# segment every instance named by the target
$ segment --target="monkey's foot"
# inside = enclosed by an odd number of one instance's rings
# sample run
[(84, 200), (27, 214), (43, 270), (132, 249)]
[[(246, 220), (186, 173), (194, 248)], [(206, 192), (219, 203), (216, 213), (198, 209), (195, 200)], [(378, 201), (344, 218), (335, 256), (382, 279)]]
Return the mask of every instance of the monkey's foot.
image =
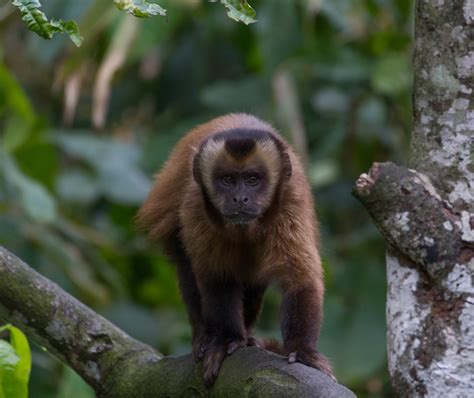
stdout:
[(333, 373), (332, 366), (329, 360), (325, 356), (318, 352), (314, 350), (301, 350), (288, 353), (288, 361), (291, 365), (291, 363), (299, 362), (306, 365), (317, 369), (324, 373), (332, 379), (337, 382), (337, 381)]
[(222, 344), (214, 341), (205, 345), (203, 356), (203, 375), (206, 388), (210, 388), (214, 383), (218, 375), (222, 363), (227, 353), (229, 356), (237, 350), (237, 349), (246, 345), (246, 339), (235, 339)]

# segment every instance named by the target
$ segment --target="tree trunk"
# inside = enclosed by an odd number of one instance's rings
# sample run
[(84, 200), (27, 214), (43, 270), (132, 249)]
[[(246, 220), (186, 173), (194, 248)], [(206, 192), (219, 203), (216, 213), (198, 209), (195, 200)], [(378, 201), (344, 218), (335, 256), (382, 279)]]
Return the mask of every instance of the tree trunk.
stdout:
[(474, 393), (474, 124), (473, 89), (474, 65), (474, 4), (472, 0), (418, 0), (416, 6), (414, 66), (414, 124), (408, 169), (390, 163), (376, 164), (358, 179), (354, 192), (366, 207), (388, 243), (387, 260), (388, 293), (387, 298), (388, 356), (393, 386), (401, 397), (472, 397)]

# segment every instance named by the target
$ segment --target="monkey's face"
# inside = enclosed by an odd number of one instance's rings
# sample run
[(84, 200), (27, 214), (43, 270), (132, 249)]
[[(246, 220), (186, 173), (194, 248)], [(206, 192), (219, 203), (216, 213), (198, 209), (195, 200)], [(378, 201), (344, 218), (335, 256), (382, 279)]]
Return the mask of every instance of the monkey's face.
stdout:
[(247, 224), (259, 217), (264, 211), (268, 204), (268, 174), (262, 165), (257, 165), (238, 167), (222, 162), (214, 171), (212, 180), (213, 190), (212, 200), (224, 218), (231, 223), (240, 224)]
[(271, 204), (278, 185), (284, 182), (291, 174), (291, 164), (289, 158), (276, 137), (265, 131), (255, 130), (234, 129), (219, 133), (202, 143), (193, 160), (193, 174), (196, 181), (201, 187), (205, 197), (221, 215), (227, 221), (234, 224), (247, 224), (255, 220), (265, 212)]

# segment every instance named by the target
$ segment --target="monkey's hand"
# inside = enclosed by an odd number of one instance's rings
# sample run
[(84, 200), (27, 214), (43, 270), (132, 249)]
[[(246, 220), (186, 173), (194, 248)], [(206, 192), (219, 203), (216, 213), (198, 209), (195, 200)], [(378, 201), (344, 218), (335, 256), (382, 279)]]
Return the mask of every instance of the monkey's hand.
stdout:
[(305, 349), (288, 353), (288, 361), (291, 365), (291, 363), (299, 362), (306, 365), (317, 369), (329, 376), (332, 379), (337, 382), (337, 381), (333, 373), (332, 366), (329, 360), (323, 355), (317, 351), (313, 349)]
[(242, 338), (243, 339), (236, 339), (228, 341), (224, 343), (219, 342), (217, 339), (213, 339), (205, 345), (203, 356), (203, 375), (206, 388), (210, 388), (214, 383), (218, 375), (222, 363), (227, 353), (229, 355), (233, 353), (238, 349), (246, 345), (246, 339)]
[(197, 336), (193, 337), (192, 344), (192, 354), (195, 361), (196, 362), (198, 362), (202, 360), (207, 342), (207, 337), (203, 334), (198, 334)]

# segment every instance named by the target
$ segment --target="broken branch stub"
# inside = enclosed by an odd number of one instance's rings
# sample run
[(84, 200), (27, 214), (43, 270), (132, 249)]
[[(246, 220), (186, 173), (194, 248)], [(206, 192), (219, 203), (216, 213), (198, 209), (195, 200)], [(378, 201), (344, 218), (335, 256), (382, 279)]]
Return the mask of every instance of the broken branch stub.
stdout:
[(387, 242), (406, 256), (432, 278), (439, 281), (447, 275), (453, 266), (453, 258), (458, 258), (461, 254), (463, 246), (461, 231), (459, 227), (459, 216), (451, 212), (450, 205), (440, 197), (430, 180), (423, 174), (413, 170), (398, 166), (390, 162), (384, 163), (374, 163), (368, 174), (362, 174), (356, 182), (353, 193), (364, 205)]

